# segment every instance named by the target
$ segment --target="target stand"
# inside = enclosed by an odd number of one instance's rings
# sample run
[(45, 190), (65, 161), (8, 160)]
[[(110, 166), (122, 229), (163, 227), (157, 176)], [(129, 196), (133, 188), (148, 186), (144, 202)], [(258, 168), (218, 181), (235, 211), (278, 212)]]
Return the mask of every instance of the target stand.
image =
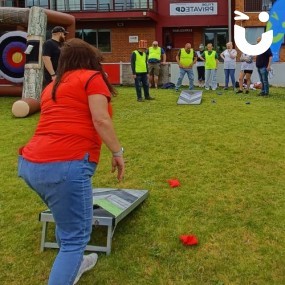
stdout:
[(202, 96), (202, 92), (204, 91), (196, 90), (183, 90), (180, 94), (180, 95), (177, 102), (178, 105), (196, 105), (201, 104)]
[[(93, 230), (98, 226), (103, 226), (107, 227), (106, 246), (101, 246), (93, 244), (88, 244), (86, 248), (87, 251), (105, 252), (108, 256), (111, 252), (112, 238), (116, 227), (119, 222), (130, 213), (148, 197), (148, 190), (119, 189), (109, 188), (93, 188), (93, 222), (92, 220)], [(47, 232), (49, 223), (54, 223), (54, 219), (50, 210), (45, 210), (39, 214), (39, 221), (42, 222), (41, 251), (45, 248), (59, 248), (58, 244), (53, 241), (47, 241)]]

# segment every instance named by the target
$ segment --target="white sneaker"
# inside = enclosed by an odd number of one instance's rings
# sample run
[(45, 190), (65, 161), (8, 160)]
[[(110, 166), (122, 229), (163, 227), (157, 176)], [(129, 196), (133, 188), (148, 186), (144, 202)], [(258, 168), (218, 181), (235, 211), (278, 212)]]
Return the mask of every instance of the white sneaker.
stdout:
[(82, 274), (91, 269), (95, 266), (98, 258), (98, 255), (95, 253), (94, 253), (87, 255), (83, 256), (83, 259), (80, 267), (75, 280), (73, 284), (76, 284), (79, 280), (81, 278)]
[(205, 87), (205, 90), (210, 90), (210, 88), (209, 87)]

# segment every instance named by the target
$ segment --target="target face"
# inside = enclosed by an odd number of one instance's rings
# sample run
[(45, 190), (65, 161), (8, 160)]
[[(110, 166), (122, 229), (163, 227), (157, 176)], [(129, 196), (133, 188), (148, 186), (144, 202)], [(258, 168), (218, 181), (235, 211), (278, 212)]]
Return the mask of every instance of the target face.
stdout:
[(0, 76), (10, 81), (15, 83), (19, 83), (23, 82), (24, 76), (24, 69), (26, 58), (24, 51), (26, 50), (27, 33), (19, 31), (12, 31), (14, 32), (9, 32), (5, 34), (0, 37), (0, 54), (1, 58), (0, 69)]

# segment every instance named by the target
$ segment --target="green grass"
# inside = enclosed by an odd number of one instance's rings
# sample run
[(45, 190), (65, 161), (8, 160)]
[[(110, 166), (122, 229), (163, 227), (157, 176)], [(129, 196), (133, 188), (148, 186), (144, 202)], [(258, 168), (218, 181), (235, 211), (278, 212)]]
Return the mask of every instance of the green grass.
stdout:
[[(97, 285), (180, 285), (273, 284), (285, 284), (285, 197), (284, 193), (285, 177), (285, 88), (271, 88), (269, 98), (256, 97), (257, 91), (253, 91), (248, 95), (236, 95), (230, 90), (219, 95), (213, 91), (204, 91), (201, 105), (181, 106), (175, 105), (179, 94), (169, 90), (151, 90), (151, 94), (157, 100), (137, 103), (134, 88), (119, 87), (119, 96), (113, 98), (114, 122), (118, 136), (125, 149), (126, 173), (124, 181), (119, 184), (110, 170), (110, 155), (105, 146), (93, 182), (94, 187), (116, 187), (149, 190), (149, 197), (141, 206), (118, 224), (114, 234), (111, 255), (100, 254), (96, 268), (83, 276), (78, 284)], [(17, 148), (28, 141), (35, 128), (39, 114), (22, 119), (12, 118), (11, 107), (16, 98), (0, 98), (0, 170), (1, 187), (0, 222), (0, 285), (35, 285), (46, 284), (51, 266), (57, 251), (51, 248), (40, 253), (41, 225), (37, 215), (46, 208), (37, 196), (17, 176)], [(183, 234), (195, 234), (200, 241), (197, 247), (184, 247), (178, 237)], [(178, 188), (170, 188), (166, 179), (177, 178), (182, 185)]]

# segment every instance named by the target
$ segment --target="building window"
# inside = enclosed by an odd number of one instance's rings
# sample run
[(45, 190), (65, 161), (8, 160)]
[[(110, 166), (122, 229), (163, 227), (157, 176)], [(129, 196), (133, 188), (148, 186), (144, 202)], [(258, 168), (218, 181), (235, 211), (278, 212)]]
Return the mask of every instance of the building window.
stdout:
[(204, 32), (204, 42), (206, 46), (208, 43), (212, 43), (215, 50), (219, 53), (220, 53), (226, 49), (226, 45), (228, 38), (228, 30), (226, 29), (220, 28), (214, 29), (205, 29)]
[(96, 10), (98, 9), (97, 5), (97, 1), (91, 0), (84, 0), (82, 1), (83, 5), (83, 10)]
[(41, 7), (44, 8), (49, 8), (48, 4), (48, 0), (27, 0), (27, 7), (30, 7), (28, 8), (35, 6)]
[(112, 6), (113, 1), (109, 0), (99, 0), (98, 3), (98, 7), (99, 9), (97, 10), (104, 11), (109, 11), (114, 8)]
[(263, 27), (252, 27), (248, 28), (244, 28), (246, 29), (246, 34), (245, 32), (246, 38), (246, 40), (249, 42), (247, 43), (253, 44), (257, 44), (257, 38), (261, 36), (262, 34), (263, 32), (264, 34), (265, 28)]
[(14, 7), (13, 0), (3, 0), (1, 1), (0, 2), (0, 7)]
[(108, 30), (102, 30), (84, 29), (76, 30), (75, 37), (79, 38), (96, 47), (102, 51), (103, 52), (111, 52), (111, 32)]
[[(154, 9), (154, 0), (25, 0), (27, 7), (37, 6), (50, 9), (57, 11), (73, 11), (90, 10), (103, 12), (118, 11), (134, 10), (141, 9)], [(12, 6), (15, 0), (0, 0), (0, 6)]]
[(270, 10), (272, 6), (276, 0), (244, 0), (245, 13), (246, 12), (255, 12), (266, 11)]
[(60, 11), (79, 11), (80, 9), (80, 0), (59, 0), (55, 1), (51, 1), (51, 8), (54, 7), (55, 7), (55, 10)]

